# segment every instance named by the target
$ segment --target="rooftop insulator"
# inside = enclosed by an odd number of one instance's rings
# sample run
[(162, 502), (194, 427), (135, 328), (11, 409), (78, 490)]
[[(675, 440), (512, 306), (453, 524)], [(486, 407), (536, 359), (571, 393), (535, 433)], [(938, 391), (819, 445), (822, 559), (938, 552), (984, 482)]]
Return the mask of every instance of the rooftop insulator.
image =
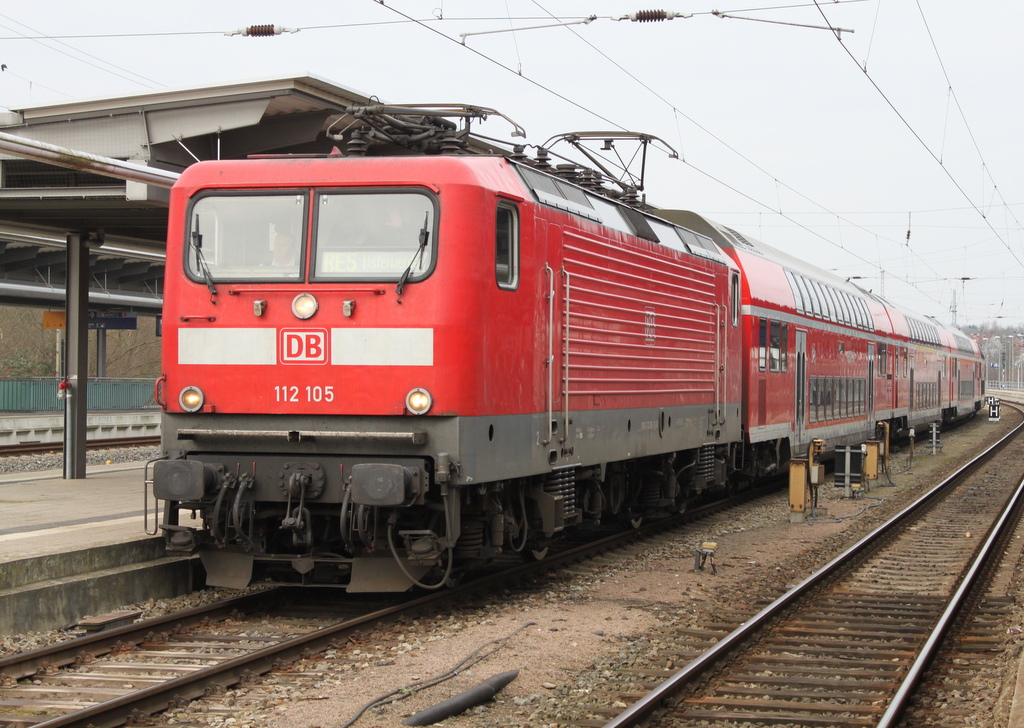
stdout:
[(359, 131), (353, 131), (349, 140), (346, 145), (346, 154), (349, 156), (360, 157), (365, 156), (369, 145), (366, 139), (364, 139), (363, 134)]
[(640, 201), (636, 187), (628, 187), (623, 192), (623, 193), (619, 199), (626, 204), (633, 206), (638, 205)]
[(512, 153), (509, 158), (515, 161), (526, 163), (527, 159), (525, 152), (525, 145), (514, 145)]
[(466, 145), (463, 139), (459, 138), (456, 132), (449, 132), (444, 133), (439, 145), (441, 153), (449, 155), (453, 154), (457, 154), (463, 151)]
[(538, 148), (536, 156), (536, 167), (540, 169), (546, 170), (551, 168), (548, 149), (542, 148)]
[(558, 176), (570, 181), (577, 181), (580, 173), (579, 167), (575, 164), (567, 163), (569, 164), (558, 164), (555, 168), (555, 172)]
[(590, 169), (584, 169), (581, 173), (579, 183), (585, 188), (597, 192), (602, 191), (601, 182), (601, 175), (596, 170)]

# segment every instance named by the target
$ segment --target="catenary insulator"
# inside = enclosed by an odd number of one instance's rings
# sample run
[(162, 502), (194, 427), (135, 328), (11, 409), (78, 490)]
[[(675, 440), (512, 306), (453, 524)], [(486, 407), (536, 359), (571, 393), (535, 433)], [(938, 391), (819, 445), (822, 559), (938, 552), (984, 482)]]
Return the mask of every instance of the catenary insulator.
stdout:
[(655, 22), (674, 19), (682, 14), (675, 11), (657, 10), (643, 10), (628, 15), (629, 20), (636, 22)]
[(299, 29), (293, 28), (288, 28), (283, 26), (270, 24), (259, 24), (226, 33), (226, 35), (231, 36), (239, 35), (253, 37), (266, 37), (280, 35), (283, 33), (297, 33)]
[(269, 24), (261, 24), (247, 27), (242, 35), (249, 36), (266, 36), (279, 35), (282, 31), (282, 27)]

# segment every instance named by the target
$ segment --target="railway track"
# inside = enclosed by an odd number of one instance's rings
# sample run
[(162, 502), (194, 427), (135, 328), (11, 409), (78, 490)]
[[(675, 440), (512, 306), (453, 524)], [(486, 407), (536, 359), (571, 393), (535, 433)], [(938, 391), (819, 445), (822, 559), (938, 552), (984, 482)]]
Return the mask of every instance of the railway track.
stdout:
[[(800, 726), (895, 726), (964, 604), (980, 574), (1006, 550), (1019, 517), (1019, 506), (1007, 506), (1022, 493), (1020, 466), (1024, 445), (1020, 427), (890, 521), (750, 618), (726, 612), (716, 629), (691, 631), (674, 649), (677, 665), (693, 658), (682, 670), (655, 675), (648, 670), (637, 676), (637, 686), (660, 682), (652, 690), (618, 695), (621, 701), (636, 701), (624, 711), (595, 706), (590, 715), (614, 715), (609, 722), (581, 721), (580, 725), (605, 725), (610, 728), (642, 725), (688, 726), (773, 725)], [(947, 673), (967, 651), (982, 659), (986, 649), (971, 646), (992, 643), (992, 621), (1007, 605), (994, 594), (981, 613), (990, 615), (978, 625), (979, 631), (944, 657)], [(942, 697), (923, 701), (918, 713), (942, 714)]]
[[(542, 561), (492, 570), (455, 588), (418, 597), (391, 595), (383, 599), (348, 597), (339, 601), (336, 590), (275, 589), (87, 636), (37, 650), (0, 659), (0, 725), (39, 728), (66, 726), (104, 728), (145, 721), (146, 716), (206, 695), (217, 695), (230, 686), (253, 681), (272, 670), (285, 669), (290, 662), (341, 646), (352, 632), (425, 612), (435, 613), (446, 605), (489, 590), (507, 589), (510, 583), (578, 563), (733, 506), (735, 501), (720, 501), (588, 543), (561, 549)], [(765, 491), (750, 491), (751, 500)], [(325, 594), (318, 603), (312, 596)]]
[[(158, 446), (160, 442), (160, 436), (139, 436), (137, 437), (110, 438), (91, 440), (87, 444), (87, 449), (94, 450), (128, 447), (143, 447)], [(0, 457), (53, 453), (62, 451), (64, 446), (62, 442), (53, 442), (49, 443), (28, 443), (0, 446)]]
[(104, 632), (0, 660), (0, 724), (23, 726), (116, 726), (171, 706), (222, 690), (227, 686), (254, 678), (281, 663), (296, 660), (309, 650), (327, 649), (331, 643), (367, 622), (385, 620), (407, 607), (390, 600), (351, 600), (341, 604), (289, 603), (289, 591), (279, 589), (254, 594)]

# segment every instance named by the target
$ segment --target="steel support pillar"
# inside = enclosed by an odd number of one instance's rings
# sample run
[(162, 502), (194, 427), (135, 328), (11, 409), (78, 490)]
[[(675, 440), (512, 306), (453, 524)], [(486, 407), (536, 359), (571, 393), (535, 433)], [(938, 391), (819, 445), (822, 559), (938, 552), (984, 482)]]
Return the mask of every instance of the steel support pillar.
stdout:
[(64, 479), (84, 479), (86, 475), (87, 396), (88, 362), (88, 264), (89, 250), (87, 244), (89, 238), (88, 234), (68, 233), (67, 238), (66, 257), (67, 263), (66, 306), (66, 345), (65, 374), (68, 385), (66, 391), (64, 425)]
[(106, 377), (107, 342), (106, 333), (106, 329), (100, 328), (96, 330), (96, 376), (98, 379)]

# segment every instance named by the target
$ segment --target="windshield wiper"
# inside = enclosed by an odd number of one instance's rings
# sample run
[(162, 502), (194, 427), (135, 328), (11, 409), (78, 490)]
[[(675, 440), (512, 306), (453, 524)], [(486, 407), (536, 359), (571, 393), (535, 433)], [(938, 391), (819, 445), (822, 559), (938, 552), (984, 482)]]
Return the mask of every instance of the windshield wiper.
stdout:
[(199, 218), (197, 214), (195, 217), (194, 228), (191, 234), (190, 246), (195, 252), (197, 265), (203, 275), (204, 281), (212, 296), (217, 294), (208, 265), (202, 252), (202, 235), (199, 229)]
[(396, 288), (396, 293), (400, 299), (403, 294), (405, 285), (412, 272), (414, 264), (415, 264), (418, 256), (420, 260), (420, 266), (422, 266), (423, 255), (427, 247), (430, 233), (429, 230), (429, 210), (425, 214), (425, 218), (423, 226), (419, 233), (418, 247), (405, 271), (402, 274)]

